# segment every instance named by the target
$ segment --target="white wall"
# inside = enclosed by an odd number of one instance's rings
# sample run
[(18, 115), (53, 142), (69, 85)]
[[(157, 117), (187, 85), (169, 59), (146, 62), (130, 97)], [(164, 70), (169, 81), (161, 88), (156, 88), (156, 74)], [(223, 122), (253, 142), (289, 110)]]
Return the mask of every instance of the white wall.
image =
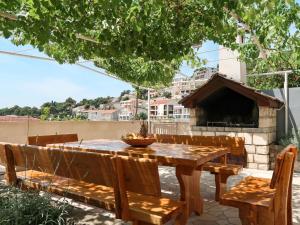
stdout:
[[(238, 53), (235, 51), (231, 51), (230, 49), (223, 47), (225, 46), (220, 46), (219, 49), (219, 72), (228, 76), (239, 82), (246, 82), (245, 76), (247, 71), (246, 70), (246, 65), (245, 63), (238, 60)], [(239, 37), (237, 37), (237, 43), (242, 43), (242, 39)]]

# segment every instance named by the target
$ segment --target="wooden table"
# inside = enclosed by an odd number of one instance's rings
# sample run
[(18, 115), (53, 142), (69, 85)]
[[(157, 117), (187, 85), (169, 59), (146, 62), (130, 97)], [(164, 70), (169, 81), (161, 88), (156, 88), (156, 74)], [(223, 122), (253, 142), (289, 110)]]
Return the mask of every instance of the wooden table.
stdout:
[(180, 144), (170, 144), (154, 143), (150, 146), (146, 148), (140, 148), (132, 147), (119, 140), (98, 139), (100, 140), (94, 140), (79, 142), (73, 142), (61, 144), (53, 144), (48, 146), (59, 148), (63, 148), (71, 150), (75, 150), (106, 153), (122, 155), (155, 159), (162, 165), (171, 166), (176, 167), (176, 174), (180, 187), (181, 200), (186, 201), (189, 214), (193, 212), (199, 215), (203, 213), (203, 200), (200, 193), (200, 179), (202, 167), (203, 164), (215, 158), (222, 156), (230, 152), (228, 148), (218, 147), (196, 146)]

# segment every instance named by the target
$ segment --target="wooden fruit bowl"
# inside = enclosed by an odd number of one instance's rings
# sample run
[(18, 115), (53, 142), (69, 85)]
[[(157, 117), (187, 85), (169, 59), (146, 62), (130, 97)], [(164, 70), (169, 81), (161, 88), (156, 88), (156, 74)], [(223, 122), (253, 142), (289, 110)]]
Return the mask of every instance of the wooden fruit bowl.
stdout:
[(145, 138), (135, 138), (137, 139), (131, 138), (122, 138), (122, 141), (126, 142), (125, 143), (134, 147), (146, 147), (150, 145), (156, 141), (156, 139), (152, 137), (149, 137)]

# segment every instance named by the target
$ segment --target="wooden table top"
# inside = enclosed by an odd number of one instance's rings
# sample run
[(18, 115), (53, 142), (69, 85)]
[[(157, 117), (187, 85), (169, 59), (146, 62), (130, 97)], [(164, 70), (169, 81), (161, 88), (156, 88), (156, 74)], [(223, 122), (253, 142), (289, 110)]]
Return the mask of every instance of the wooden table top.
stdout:
[(52, 144), (47, 146), (51, 147), (60, 148), (64, 148), (70, 150), (75, 150), (106, 153), (146, 158), (157, 159), (160, 164), (167, 165), (180, 165), (192, 167), (197, 167), (213, 159), (224, 155), (231, 151), (227, 148), (223, 147), (207, 146), (199, 146), (180, 144), (171, 144), (155, 143), (145, 148), (136, 147), (132, 147), (120, 140), (100, 139), (95, 140), (90, 140), (79, 142), (71, 142), (60, 144)]

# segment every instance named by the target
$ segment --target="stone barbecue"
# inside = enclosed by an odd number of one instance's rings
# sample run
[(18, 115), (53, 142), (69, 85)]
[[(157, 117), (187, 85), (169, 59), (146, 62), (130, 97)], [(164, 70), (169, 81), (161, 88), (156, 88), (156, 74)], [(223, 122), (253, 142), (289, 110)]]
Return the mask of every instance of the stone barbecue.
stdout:
[(241, 83), (228, 78), (224, 75), (216, 73), (202, 86), (197, 89), (192, 93), (184, 98), (179, 102), (190, 109), (190, 123), (192, 135), (213, 136), (235, 136), (245, 138), (246, 149), (247, 155), (244, 160), (248, 168), (267, 170), (270, 168), (270, 159), (269, 152), (270, 146), (276, 139), (276, 116), (277, 110), (283, 106), (283, 102), (275, 98), (260, 92)]

